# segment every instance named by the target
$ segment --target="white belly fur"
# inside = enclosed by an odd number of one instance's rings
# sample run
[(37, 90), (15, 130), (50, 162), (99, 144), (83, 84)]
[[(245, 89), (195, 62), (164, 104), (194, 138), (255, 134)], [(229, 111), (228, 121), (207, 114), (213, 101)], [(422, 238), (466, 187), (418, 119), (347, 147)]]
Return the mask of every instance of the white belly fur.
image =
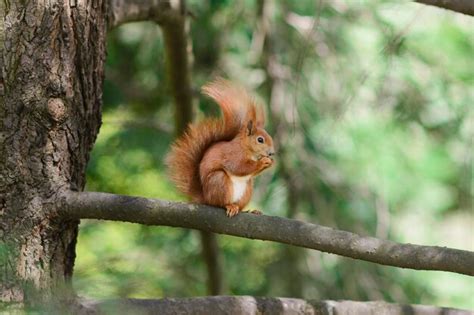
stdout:
[(230, 175), (230, 178), (232, 182), (233, 186), (232, 198), (232, 202), (235, 203), (239, 201), (243, 196), (246, 190), (248, 182), (251, 176), (250, 175), (246, 176), (234, 176)]

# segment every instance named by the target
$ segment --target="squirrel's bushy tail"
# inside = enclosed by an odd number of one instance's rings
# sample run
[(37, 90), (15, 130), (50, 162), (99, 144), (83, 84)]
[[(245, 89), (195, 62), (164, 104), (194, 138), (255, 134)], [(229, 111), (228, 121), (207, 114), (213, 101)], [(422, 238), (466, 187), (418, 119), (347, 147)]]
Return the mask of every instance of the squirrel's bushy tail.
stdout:
[(255, 101), (249, 96), (243, 88), (236, 86), (225, 80), (221, 79), (217, 80), (203, 87), (202, 92), (214, 99), (220, 107), (222, 111), (224, 119), (210, 118), (198, 123), (190, 124), (184, 134), (176, 140), (167, 156), (166, 161), (170, 178), (181, 192), (189, 196), (195, 202), (201, 202), (202, 194), (202, 188), (199, 173), (199, 169), (200, 163), (206, 151), (214, 144), (221, 141), (230, 141), (236, 136), (249, 119), (255, 119), (257, 110), (255, 105)]

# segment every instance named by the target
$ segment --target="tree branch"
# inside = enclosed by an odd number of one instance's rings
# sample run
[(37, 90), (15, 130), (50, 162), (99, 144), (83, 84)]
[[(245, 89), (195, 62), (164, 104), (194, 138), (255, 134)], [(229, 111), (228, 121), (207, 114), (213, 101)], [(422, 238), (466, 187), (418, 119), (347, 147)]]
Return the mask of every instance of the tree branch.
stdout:
[(420, 305), (404, 305), (387, 303), (379, 301), (373, 302), (343, 301), (310, 301), (292, 298), (275, 298), (244, 296), (216, 296), (212, 297), (183, 298), (147, 299), (132, 299), (101, 301), (84, 300), (81, 304), (78, 313), (97, 314), (211, 314), (219, 315), (224, 314), (279, 314), (283, 315), (288, 314), (347, 314), (358, 315), (375, 314), (398, 315), (418, 314), (423, 315), (467, 315), (472, 313), (466, 310)]
[(414, 0), (414, 1), (422, 4), (434, 6), (461, 13), (472, 16), (474, 16), (474, 0)]
[(179, 18), (179, 15), (186, 13), (181, 11), (179, 1), (161, 0), (108, 0), (108, 12), (107, 23), (109, 30), (122, 24), (130, 22), (146, 21), (165, 22), (174, 20), (175, 18)]
[(158, 0), (109, 0), (108, 5), (108, 14), (107, 23), (109, 30), (123, 24), (129, 22), (152, 20), (156, 18), (159, 13), (163, 10), (164, 1)]
[(163, 32), (167, 70), (171, 90), (176, 107), (176, 114), (175, 116), (177, 129), (176, 133), (181, 134), (192, 119), (192, 92), (190, 76), (189, 57), (188, 59), (190, 41), (188, 40), (187, 29), (187, 10), (184, 4), (184, 0), (177, 1), (161, 0), (109, 0), (108, 27), (110, 29), (128, 22), (139, 21), (155, 21), (160, 25)]
[(261, 216), (243, 213), (234, 218), (227, 218), (223, 210), (202, 205), (190, 204), (162, 200), (94, 192), (71, 192), (64, 195), (62, 214), (66, 219), (97, 219), (130, 222), (148, 225), (159, 225), (188, 228), (248, 238), (273, 241), (316, 250), (390, 266), (421, 270), (435, 270), (446, 271), (474, 276), (474, 252), (435, 246), (425, 246), (399, 243), (356, 234), (314, 224), (272, 216)]
[[(166, 0), (109, 0), (108, 21), (108, 28), (111, 29), (115, 27), (128, 22), (145, 21), (153, 20), (158, 22), (168, 19), (173, 19), (177, 12), (179, 12), (181, 8), (174, 8), (173, 5), (177, 2)], [(416, 2), (423, 4), (430, 5), (461, 13), (468, 15), (474, 16), (474, 1), (470, 0), (413, 0)]]

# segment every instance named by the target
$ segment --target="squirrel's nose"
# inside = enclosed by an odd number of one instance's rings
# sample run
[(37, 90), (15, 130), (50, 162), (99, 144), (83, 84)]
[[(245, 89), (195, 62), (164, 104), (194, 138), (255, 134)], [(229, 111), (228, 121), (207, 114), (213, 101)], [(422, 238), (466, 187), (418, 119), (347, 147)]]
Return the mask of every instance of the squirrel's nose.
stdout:
[(275, 153), (274, 151), (269, 151), (268, 154), (269, 158), (270, 157), (272, 156), (276, 154)]

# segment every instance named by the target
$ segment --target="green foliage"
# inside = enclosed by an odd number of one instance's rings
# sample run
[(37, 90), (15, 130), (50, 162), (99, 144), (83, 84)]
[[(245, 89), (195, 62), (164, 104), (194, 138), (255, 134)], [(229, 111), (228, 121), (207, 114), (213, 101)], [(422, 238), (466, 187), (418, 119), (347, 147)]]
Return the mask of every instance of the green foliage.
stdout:
[[(290, 172), (289, 181), (281, 166), (259, 178), (251, 208), (258, 206), (267, 214), (292, 217), (396, 241), (453, 247), (473, 250), (472, 188), (474, 184), (472, 165), (474, 59), (473, 18), (413, 3), (378, 1), (271, 1), (265, 12), (270, 26), (264, 46), (258, 46), (258, 1), (190, 1), (190, 7), (196, 18), (191, 20), (191, 36), (194, 48), (193, 84), (196, 88), (217, 74), (222, 74), (257, 91), (268, 106), (272, 134), (278, 129), (279, 162)], [(172, 140), (173, 107), (165, 79), (163, 43), (158, 26), (150, 23), (136, 23), (118, 28), (109, 38), (103, 124), (89, 163), (87, 189), (184, 201), (167, 180), (163, 159)], [(448, 273), (401, 270), (301, 249), (289, 249), (283, 245), (224, 236), (219, 239), (223, 255), (226, 294), (290, 296), (318, 299), (380, 300), (472, 308), (473, 279)], [(81, 294), (97, 297), (152, 297), (205, 295), (205, 267), (200, 257), (200, 244), (196, 231), (105, 222), (84, 221), (80, 228), (74, 284)], [(217, 109), (208, 100), (199, 98), (196, 102), (198, 117)], [(269, 57), (276, 65), (278, 86), (272, 85), (267, 64)], [(284, 108), (278, 111), (278, 103), (270, 95), (277, 96)]]

